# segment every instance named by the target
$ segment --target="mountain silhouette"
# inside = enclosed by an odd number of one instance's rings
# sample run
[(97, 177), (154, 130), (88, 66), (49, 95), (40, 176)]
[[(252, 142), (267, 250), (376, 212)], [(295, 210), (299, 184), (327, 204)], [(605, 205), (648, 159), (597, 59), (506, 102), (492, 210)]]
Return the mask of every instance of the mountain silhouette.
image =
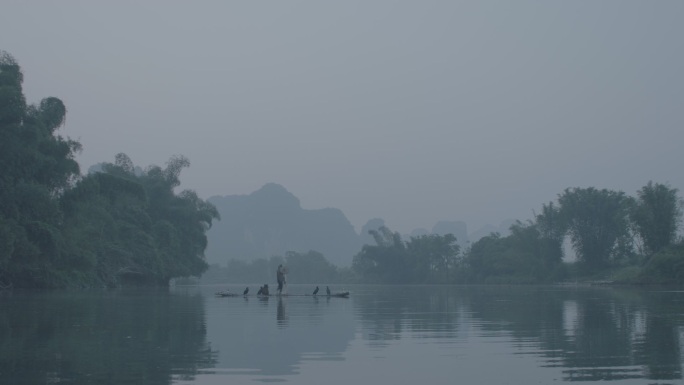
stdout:
[[(311, 210), (302, 208), (299, 199), (279, 184), (269, 183), (258, 190), (246, 195), (213, 196), (207, 200), (216, 206), (221, 216), (221, 221), (215, 222), (207, 233), (208, 245), (205, 253), (208, 263), (223, 265), (230, 259), (248, 261), (275, 256), (283, 256), (289, 251), (304, 253), (312, 250), (322, 253), (327, 260), (337, 266), (344, 267), (350, 266), (354, 255), (358, 254), (364, 244), (375, 245), (375, 241), (368, 231), (375, 230), (385, 225), (385, 221), (380, 218), (372, 218), (362, 227), (360, 235), (356, 233), (354, 228), (342, 211), (335, 208), (327, 208)], [(488, 225), (468, 235), (466, 222), (458, 221), (438, 221), (431, 231), (421, 228), (403, 236), (405, 242), (411, 237), (430, 234), (444, 235), (450, 233), (455, 235), (462, 251), (481, 238), (493, 232), (498, 232), (503, 236), (507, 236), (513, 220), (505, 220), (498, 226)]]
[(224, 264), (230, 259), (251, 260), (285, 255), (287, 251), (306, 252), (313, 250), (322, 253), (328, 261), (338, 266), (351, 266), (352, 257), (361, 249), (361, 239), (347, 218), (338, 208), (327, 208), (312, 210), (302, 209), (299, 200), (282, 186), (274, 183), (268, 183), (258, 190), (248, 195), (213, 196), (207, 200), (218, 208), (222, 220), (215, 223), (207, 233), (208, 243), (206, 254), (208, 263)]

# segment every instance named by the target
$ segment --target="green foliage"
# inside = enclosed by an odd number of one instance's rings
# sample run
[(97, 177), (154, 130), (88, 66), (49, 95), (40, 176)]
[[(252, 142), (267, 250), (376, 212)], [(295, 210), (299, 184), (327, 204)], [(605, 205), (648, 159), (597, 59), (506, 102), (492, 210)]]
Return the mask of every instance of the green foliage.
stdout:
[(81, 147), (78, 142), (57, 135), (57, 131), (64, 123), (67, 109), (60, 99), (53, 97), (45, 98), (37, 105), (27, 105), (22, 90), (23, 75), (18, 65), (9, 54), (0, 51), (0, 188), (0, 287), (118, 286), (126, 282), (146, 284), (166, 284), (172, 277), (200, 275), (207, 267), (202, 257), (207, 243), (205, 232), (219, 215), (214, 207), (200, 199), (190, 189), (175, 195), (174, 188), (180, 185), (180, 173), (190, 162), (182, 156), (171, 157), (164, 170), (154, 165), (145, 173), (135, 174), (133, 164), (125, 154), (116, 155), (115, 164), (106, 164), (103, 172), (81, 177), (79, 167), (74, 158)]
[(291, 251), (286, 253), (285, 258), (285, 264), (289, 271), (287, 278), (289, 283), (328, 283), (337, 281), (338, 277), (337, 267), (328, 262), (325, 257), (321, 253), (314, 251), (310, 251), (306, 253), (300, 253)]
[(633, 266), (628, 266), (617, 270), (616, 272), (612, 274), (611, 279), (616, 282), (623, 283), (639, 283), (639, 277), (641, 274), (642, 269), (640, 267), (632, 265)]
[(443, 282), (451, 282), (451, 273), (455, 267), (460, 250), (456, 237), (452, 234), (440, 235), (432, 234), (413, 237), (406, 243), (408, 268), (411, 273), (411, 281), (420, 283)]
[(25, 99), (22, 91), (23, 75), (19, 66), (11, 55), (4, 51), (0, 51), (0, 126), (4, 130), (9, 127), (19, 126), (24, 115), (26, 107), (25, 103)]
[[(69, 234), (68, 254), (74, 265), (86, 269), (94, 269), (98, 280), (107, 286), (118, 286), (126, 283), (164, 285), (173, 277), (199, 276), (208, 267), (202, 256), (207, 244), (205, 233), (218, 214), (215, 208), (202, 200), (192, 191), (186, 190), (176, 195), (172, 189), (178, 185), (180, 167), (171, 173), (155, 166), (148, 168), (148, 173), (134, 174), (133, 164), (125, 154), (117, 154), (115, 164), (106, 164), (102, 172), (89, 175), (64, 195), (62, 201), (65, 213), (65, 229)], [(170, 162), (177, 166), (175, 159), (181, 159), (177, 157)], [(188, 163), (183, 157), (183, 165)]]
[[(82, 148), (79, 142), (58, 135), (58, 129), (64, 124), (67, 109), (60, 99), (49, 96), (36, 105), (27, 105), (22, 89), (23, 75), (19, 66), (9, 54), (0, 50), (0, 216), (0, 288), (15, 287), (116, 286), (127, 283), (165, 285), (171, 278), (198, 276), (208, 268), (203, 256), (207, 245), (206, 232), (219, 217), (217, 209), (190, 190), (175, 192), (180, 183), (180, 172), (191, 164), (184, 156), (172, 156), (163, 168), (153, 165), (142, 171), (124, 154), (118, 154), (113, 164), (104, 164), (100, 172), (81, 177), (75, 155)], [(234, 260), (228, 267), (230, 273), (267, 282), (274, 275), (277, 264), (285, 262), (296, 272), (292, 277), (295, 281), (321, 282), (336, 279), (390, 283), (512, 282), (546, 282), (563, 277), (563, 241), (569, 236), (578, 259), (578, 267), (585, 276), (606, 275), (611, 269), (620, 268), (625, 280), (681, 282), (684, 275), (681, 246), (673, 246), (682, 215), (682, 203), (677, 190), (666, 185), (649, 182), (632, 199), (621, 192), (592, 188), (569, 188), (558, 196), (558, 202), (545, 204), (533, 222), (514, 224), (508, 237), (493, 234), (479, 240), (459, 259), (460, 250), (453, 235), (426, 235), (403, 241), (400, 235), (384, 227), (370, 232), (377, 244), (364, 246), (354, 258), (351, 269), (338, 269), (315, 251), (304, 253), (290, 252), (286, 256), (256, 261), (250, 265)], [(633, 234), (642, 240), (646, 256), (635, 253)], [(644, 262), (648, 261), (636, 279), (634, 267)]]
[(482, 282), (491, 276), (504, 275), (510, 275), (512, 268), (510, 261), (500, 257), (508, 250), (505, 243), (499, 233), (493, 233), (488, 236), (483, 237), (472, 245), (466, 254), (464, 259), (464, 263), (469, 272), (469, 281)]
[[(535, 215), (535, 221), (525, 225), (519, 222), (511, 226), (511, 236), (505, 237), (494, 234), (484, 238), (474, 244), (464, 257), (460, 280), (467, 282), (500, 283), (546, 282), (561, 280), (571, 272), (573, 277), (588, 279), (610, 279), (622, 282), (677, 282), (679, 268), (676, 257), (672, 253), (659, 255), (657, 261), (650, 262), (643, 271), (640, 267), (646, 257), (636, 254), (630, 224), (643, 241), (648, 251), (662, 250), (673, 242), (681, 215), (680, 203), (676, 189), (650, 182), (639, 192), (637, 201), (621, 192), (591, 188), (566, 189), (559, 197), (557, 206), (553, 201), (543, 205), (541, 214)], [(567, 233), (579, 260), (574, 264), (564, 264), (562, 246)]]
[(556, 246), (560, 249), (567, 232), (567, 226), (568, 224), (563, 215), (560, 208), (552, 202), (542, 205), (542, 213), (535, 215), (535, 220), (537, 229), (541, 237), (548, 240), (553, 241)]
[(684, 284), (684, 245), (681, 244), (663, 249), (651, 257), (648, 262), (643, 268), (637, 280), (642, 283), (677, 284)]
[(27, 106), (22, 91), (23, 76), (18, 65), (9, 54), (0, 51), (0, 171), (0, 254), (0, 286), (20, 286), (43, 287), (63, 284), (63, 276), (57, 272), (62, 264), (59, 253), (63, 242), (61, 231), (62, 214), (59, 205), (59, 195), (67, 189), (78, 175), (80, 169), (74, 158), (76, 152), (80, 150), (79, 143), (54, 134), (63, 123), (66, 109), (58, 98), (46, 98), (37, 106)]
[(274, 256), (269, 259), (256, 259), (250, 262), (233, 259), (229, 260), (226, 267), (215, 265), (210, 266), (209, 270), (201, 277), (201, 281), (208, 284), (223, 283), (230, 283), (259, 284), (275, 282), (277, 267), (281, 264), (285, 265), (289, 271), (287, 278), (287, 283), (298, 284), (311, 283), (315, 284), (344, 283), (356, 282), (356, 278), (348, 268), (339, 268), (330, 263), (322, 253), (313, 250), (303, 253), (290, 251), (286, 253), (285, 257), (279, 256)]
[(381, 229), (368, 231), (375, 240), (377, 245), (364, 245), (361, 251), (353, 258), (352, 269), (364, 282), (385, 283), (444, 283), (451, 282), (451, 274), (456, 268), (457, 257), (460, 251), (454, 235), (448, 234), (443, 236), (434, 234), (411, 238), (408, 242), (404, 242), (399, 234), (391, 232), (387, 227), (381, 227)]
[(632, 201), (624, 193), (604, 189), (600, 190), (591, 187), (589, 188), (580, 188), (566, 189), (563, 194), (559, 195), (560, 214), (565, 221), (575, 251), (579, 260), (587, 271), (603, 270), (610, 267), (618, 239), (628, 236), (628, 224), (626, 215)]
[[(639, 267), (647, 258), (635, 252), (632, 227), (640, 237), (649, 251), (662, 250), (672, 244), (681, 218), (681, 202), (675, 189), (649, 182), (639, 193), (637, 201), (621, 192), (590, 187), (567, 189), (559, 195), (557, 203), (543, 204), (541, 213), (535, 215), (534, 220), (527, 223), (518, 222), (511, 226), (511, 235), (504, 237), (494, 233), (473, 243), (460, 260), (457, 249), (449, 249), (448, 245), (455, 240), (430, 235), (403, 242), (398, 234), (384, 228), (371, 232), (377, 245), (366, 245), (354, 258), (352, 269), (363, 282), (404, 283), (539, 283), (559, 281), (569, 277), (591, 279), (605, 279), (610, 276), (622, 282), (658, 281), (667, 282), (680, 282), (679, 257), (670, 251), (649, 262), (643, 272)], [(579, 262), (572, 264), (563, 262), (563, 243), (568, 235)]]
[(643, 241), (646, 253), (650, 255), (657, 252), (673, 243), (675, 239), (682, 214), (681, 206), (681, 202), (677, 194), (678, 190), (659, 183), (653, 184), (650, 180), (647, 185), (637, 192), (637, 199), (630, 216), (631, 219), (635, 225), (637, 232)]
[(519, 221), (511, 226), (511, 235), (504, 237), (497, 233), (484, 237), (473, 244), (465, 256), (464, 263), (466, 270), (462, 280), (473, 283), (539, 283), (550, 282), (561, 279), (563, 275), (561, 242), (558, 237), (547, 238), (548, 231), (540, 231), (541, 226), (537, 223), (531, 223), (524, 224)]
[(398, 233), (393, 233), (387, 228), (383, 226), (380, 229), (368, 231), (375, 238), (376, 245), (364, 245), (360, 253), (353, 257), (352, 268), (359, 275), (370, 282), (383, 283), (402, 283), (406, 281), (406, 271), (405, 267), (407, 256), (405, 244)]

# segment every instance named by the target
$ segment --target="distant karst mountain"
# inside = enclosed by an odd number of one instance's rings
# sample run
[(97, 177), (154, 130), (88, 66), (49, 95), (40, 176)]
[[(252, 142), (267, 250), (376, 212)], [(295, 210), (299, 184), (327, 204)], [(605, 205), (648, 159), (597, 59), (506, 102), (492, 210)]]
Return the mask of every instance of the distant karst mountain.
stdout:
[[(358, 254), (364, 244), (374, 245), (375, 241), (368, 231), (375, 230), (385, 225), (385, 221), (380, 218), (371, 219), (362, 228), (360, 234), (356, 233), (354, 228), (340, 209), (328, 208), (314, 210), (302, 209), (299, 199), (279, 184), (269, 183), (253, 193), (246, 195), (214, 196), (207, 200), (216, 206), (221, 216), (221, 221), (215, 222), (207, 233), (208, 245), (205, 254), (209, 263), (224, 265), (229, 259), (237, 259), (247, 261), (275, 256), (283, 256), (289, 251), (305, 253), (313, 249), (323, 254), (328, 261), (340, 267), (350, 266), (354, 255)], [(514, 220), (506, 220), (497, 227), (488, 225), (468, 235), (466, 222), (457, 221), (438, 221), (430, 231), (423, 228), (415, 230), (403, 237), (406, 242), (413, 236), (432, 234), (444, 235), (450, 233), (455, 235), (463, 252), (473, 243), (492, 232), (498, 232), (505, 236), (509, 233), (508, 229)]]
[(361, 239), (347, 218), (339, 209), (331, 208), (312, 210), (302, 209), (299, 200), (281, 185), (270, 183), (248, 195), (213, 196), (207, 200), (216, 206), (221, 216), (221, 221), (215, 223), (207, 233), (208, 243), (206, 254), (209, 263), (225, 264), (229, 259), (239, 259), (249, 261), (259, 258), (267, 258), (278, 255), (283, 256), (287, 251), (304, 252), (314, 250), (322, 253), (327, 260), (338, 266), (351, 266), (352, 257), (361, 250)]

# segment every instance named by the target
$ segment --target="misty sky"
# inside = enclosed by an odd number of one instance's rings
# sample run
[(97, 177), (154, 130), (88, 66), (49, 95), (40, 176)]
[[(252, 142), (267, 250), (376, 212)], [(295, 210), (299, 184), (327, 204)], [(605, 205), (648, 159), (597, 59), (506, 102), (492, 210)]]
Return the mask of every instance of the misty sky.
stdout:
[(60, 134), (79, 140), (84, 148), (78, 159), (83, 171), (98, 161), (112, 162), (116, 153), (126, 152), (136, 165), (164, 164), (172, 154), (184, 154), (193, 164), (181, 174), (184, 188), (195, 189), (201, 197), (250, 193), (270, 181), (284, 185), (308, 209), (335, 207), (343, 211), (358, 231), (368, 219), (381, 216), (392, 230), (406, 232), (419, 227), (431, 228), (439, 220), (466, 220), (470, 231), (511, 218), (525, 220), (569, 186), (617, 189), (631, 195), (651, 180), (684, 190), (683, 158), (684, 132), (684, 1), (311, 1), (243, 2), (215, 1), (116, 1), (9, 1), (0, 5), (0, 49), (11, 53), (24, 70), (24, 93), (32, 104), (47, 96), (58, 96), (68, 107), (67, 121)]

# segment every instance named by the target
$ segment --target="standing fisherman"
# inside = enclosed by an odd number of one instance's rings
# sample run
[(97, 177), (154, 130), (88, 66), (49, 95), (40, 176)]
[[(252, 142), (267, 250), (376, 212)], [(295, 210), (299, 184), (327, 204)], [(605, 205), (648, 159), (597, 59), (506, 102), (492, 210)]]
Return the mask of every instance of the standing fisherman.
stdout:
[(277, 272), (278, 294), (282, 294), (283, 286), (284, 286), (286, 282), (285, 277), (285, 268), (284, 268), (281, 263), (278, 267)]

